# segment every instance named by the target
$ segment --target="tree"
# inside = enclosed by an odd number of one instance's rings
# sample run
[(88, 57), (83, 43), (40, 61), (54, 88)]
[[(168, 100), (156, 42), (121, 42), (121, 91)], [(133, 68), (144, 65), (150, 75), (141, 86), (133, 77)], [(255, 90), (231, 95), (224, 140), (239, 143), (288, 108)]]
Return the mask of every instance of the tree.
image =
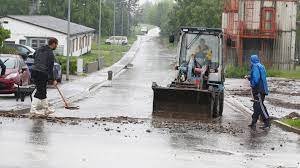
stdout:
[(5, 39), (10, 38), (10, 31), (5, 29), (1, 27), (1, 24), (0, 27), (0, 46), (1, 48)]
[[(76, 23), (88, 26), (98, 30), (99, 10), (99, 0), (72, 0), (72, 7), (71, 20)], [(128, 26), (128, 17), (132, 18), (133, 17), (138, 5), (138, 0), (115, 0), (117, 9), (116, 12), (116, 28), (117, 34), (121, 34), (121, 30), (122, 10), (123, 10), (123, 21), (124, 32), (128, 32), (128, 29), (131, 25)], [(67, 8), (67, 4), (68, 0), (41, 0), (40, 14), (45, 15), (49, 15), (63, 19), (66, 19), (68, 9)], [(114, 10), (114, 1), (108, 1), (102, 0), (102, 34), (107, 36), (112, 34), (113, 30)]]
[(0, 0), (0, 16), (13, 15), (28, 15), (29, 13), (29, 7), (30, 5), (29, 0)]
[(171, 1), (162, 1), (156, 4), (152, 4), (146, 3), (144, 6), (145, 10), (143, 20), (146, 23), (152, 24), (160, 27), (162, 35), (166, 35), (170, 33), (175, 32), (182, 26), (186, 26), (209, 27), (221, 27), (222, 0), (176, 0), (176, 3), (170, 0)]

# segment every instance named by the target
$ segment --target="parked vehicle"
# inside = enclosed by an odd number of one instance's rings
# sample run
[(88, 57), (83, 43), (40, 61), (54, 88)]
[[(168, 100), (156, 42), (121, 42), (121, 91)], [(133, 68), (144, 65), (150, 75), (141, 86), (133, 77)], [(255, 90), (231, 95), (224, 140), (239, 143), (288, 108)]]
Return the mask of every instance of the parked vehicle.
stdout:
[(28, 46), (17, 44), (5, 43), (4, 46), (6, 47), (15, 49), (18, 52), (19, 56), (20, 54), (25, 61), (28, 57), (33, 55), (35, 51), (34, 49)]
[(0, 54), (0, 58), (4, 63), (6, 67), (6, 71), (5, 76), (0, 78), (0, 94), (16, 94), (16, 90), (18, 86), (22, 86), (29, 85), (30, 81), (30, 74), (29, 69), (22, 57), (18, 55), (6, 54)]
[(128, 40), (126, 36), (112, 36), (104, 42), (106, 43), (104, 44), (112, 45), (110, 44), (119, 45), (126, 45), (128, 44)]
[[(23, 59), (24, 59), (26, 64), (28, 65), (30, 73), (31, 73), (33, 62), (34, 64), (34, 56), (35, 50), (32, 48), (28, 46), (17, 44), (5, 44), (6, 47), (8, 47), (16, 49), (19, 55), (21, 55)], [(60, 64), (56, 62), (55, 61), (53, 70), (54, 72), (55, 77), (56, 75), (56, 80), (59, 82), (63, 81), (62, 80), (62, 69)]]
[(147, 27), (143, 27), (142, 26), (141, 31), (143, 34), (147, 34), (148, 32), (148, 28)]

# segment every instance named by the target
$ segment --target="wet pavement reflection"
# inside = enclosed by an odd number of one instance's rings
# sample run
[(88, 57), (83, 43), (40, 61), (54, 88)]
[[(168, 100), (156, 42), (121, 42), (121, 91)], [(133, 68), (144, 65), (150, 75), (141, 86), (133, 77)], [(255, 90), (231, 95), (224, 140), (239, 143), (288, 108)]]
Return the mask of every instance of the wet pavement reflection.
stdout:
[(152, 97), (151, 82), (156, 81), (162, 85), (168, 84), (173, 78), (172, 62), (174, 58), (169, 50), (163, 47), (157, 37), (157, 29), (148, 36), (143, 37), (143, 44), (131, 67), (115, 79), (112, 87), (101, 88), (87, 99), (80, 101), (80, 111), (68, 111), (60, 108), (55, 116), (64, 118), (42, 119), (14, 118), (0, 118), (0, 167), (21, 167), (46, 168), (69, 167), (75, 168), (90, 167), (114, 167), (146, 168), (161, 167), (165, 168), (232, 167), (253, 167), (257, 168), (264, 167), (300, 167), (300, 135), (284, 131), (274, 126), (268, 131), (258, 130), (254, 132), (247, 127), (250, 117), (226, 104), (225, 103), (223, 117), (215, 120), (209, 121), (167, 119), (151, 116), (152, 108)]

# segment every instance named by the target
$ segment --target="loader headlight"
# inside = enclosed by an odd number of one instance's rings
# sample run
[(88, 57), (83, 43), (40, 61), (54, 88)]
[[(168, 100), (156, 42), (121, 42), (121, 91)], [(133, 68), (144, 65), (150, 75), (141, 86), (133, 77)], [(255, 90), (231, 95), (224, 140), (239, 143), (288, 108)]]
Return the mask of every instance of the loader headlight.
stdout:
[(218, 71), (218, 69), (210, 69), (210, 73), (217, 73)]
[(12, 79), (17, 77), (18, 73), (13, 73), (9, 74), (9, 75), (4, 78), (6, 79)]

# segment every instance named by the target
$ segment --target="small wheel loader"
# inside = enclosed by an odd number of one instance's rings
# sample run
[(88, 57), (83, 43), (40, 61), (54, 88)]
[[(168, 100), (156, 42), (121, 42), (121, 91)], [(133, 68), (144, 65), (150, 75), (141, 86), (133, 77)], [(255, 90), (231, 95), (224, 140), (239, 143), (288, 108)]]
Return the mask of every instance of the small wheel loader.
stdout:
[[(176, 78), (172, 83), (165, 87), (157, 85), (157, 83), (153, 81), (152, 88), (154, 93), (153, 102), (153, 116), (159, 116), (177, 118), (202, 119), (210, 119), (222, 116), (224, 100), (224, 82), (225, 78), (224, 76), (223, 53), (223, 34), (221, 29), (193, 27), (182, 27), (179, 34), (180, 34), (177, 51), (177, 64), (175, 68), (177, 72)], [(175, 40), (174, 36), (170, 36), (169, 40), (172, 44)]]

